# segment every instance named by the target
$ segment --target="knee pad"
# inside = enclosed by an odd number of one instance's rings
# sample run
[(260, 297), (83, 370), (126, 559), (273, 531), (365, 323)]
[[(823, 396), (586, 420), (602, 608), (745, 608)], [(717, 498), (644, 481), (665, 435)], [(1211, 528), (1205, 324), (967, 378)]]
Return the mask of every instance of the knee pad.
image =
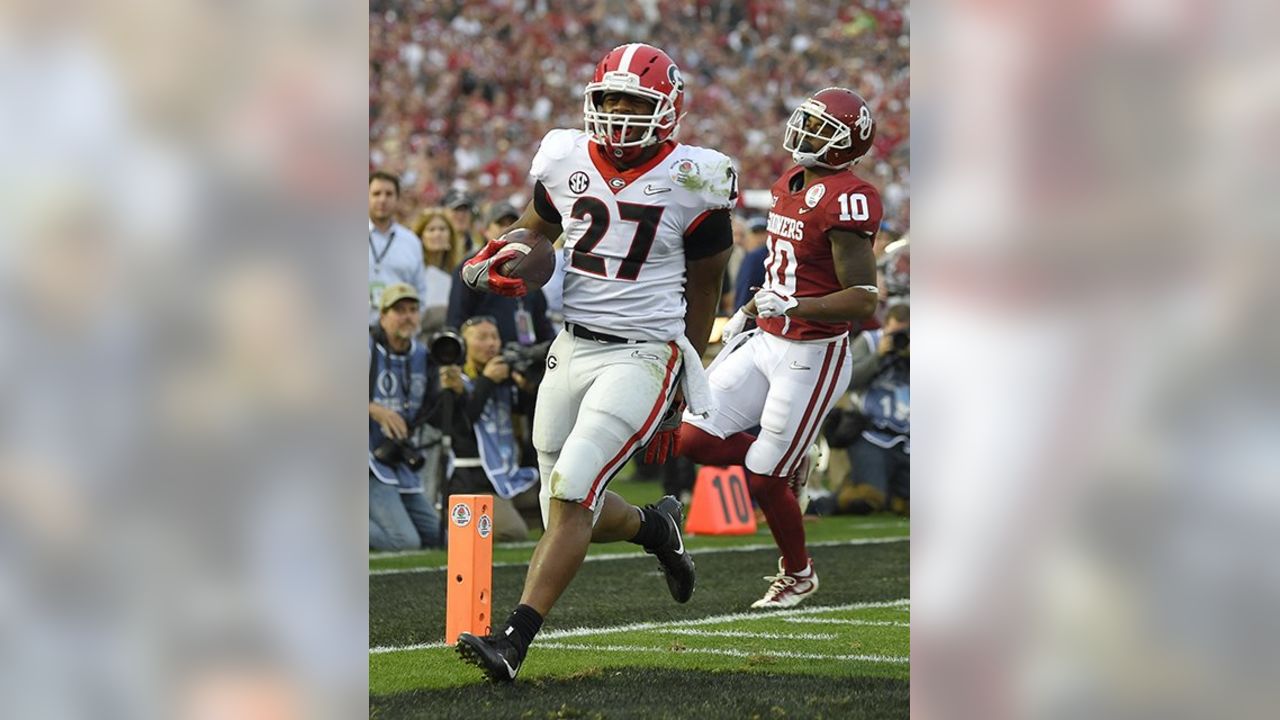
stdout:
[(535, 449), (541, 453), (556, 454), (561, 450), (572, 427), (572, 423), (562, 418), (551, 417), (550, 413), (535, 413), (531, 436)]
[(762, 433), (748, 451), (746, 458), (746, 467), (752, 474), (761, 475), (769, 475), (777, 466), (790, 445), (790, 441), (766, 431)]
[(592, 484), (608, 460), (596, 444), (584, 439), (571, 437), (564, 445), (547, 479), (550, 497), (575, 502), (583, 500), (588, 493)]

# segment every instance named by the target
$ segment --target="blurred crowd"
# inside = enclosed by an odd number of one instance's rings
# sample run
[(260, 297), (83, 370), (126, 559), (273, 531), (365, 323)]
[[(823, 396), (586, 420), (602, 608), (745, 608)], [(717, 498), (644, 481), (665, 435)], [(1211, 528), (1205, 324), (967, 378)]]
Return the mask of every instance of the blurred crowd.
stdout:
[(870, 101), (878, 126), (874, 150), (858, 164), (858, 172), (882, 189), (887, 228), (904, 233), (909, 223), (909, 17), (905, 0), (876, 0), (855, 4), (823, 0), (753, 0), (749, 2), (677, 2), (670, 0), (547, 2), (543, 0), (372, 0), (370, 18), (370, 168), (399, 173), (405, 186), (403, 214), (410, 215), (423, 205), (439, 205), (451, 189), (467, 189), (482, 201), (508, 201), (520, 207), (528, 198), (527, 168), (540, 140), (550, 128), (582, 126), (582, 88), (607, 50), (635, 39), (653, 38), (679, 65), (686, 80), (686, 114), (678, 139), (724, 151), (738, 162), (744, 191), (767, 189), (791, 161), (780, 147), (783, 126), (793, 108), (811, 93), (834, 84), (854, 89)]
[[(467, 419), (434, 423), (464, 446), (475, 447), (471, 431), (492, 385), (505, 387), (489, 414), (528, 415), (537, 378), (523, 378), (517, 391), (513, 366), (528, 364), (559, 328), (561, 266), (550, 284), (519, 301), (470, 291), (459, 282), (458, 264), (514, 221), (529, 197), (528, 167), (540, 140), (550, 128), (582, 126), (582, 89), (605, 51), (636, 39), (654, 38), (679, 64), (688, 84), (680, 141), (715, 148), (733, 157), (740, 170), (743, 200), (735, 221), (734, 249), (720, 310), (727, 317), (748, 298), (747, 289), (763, 282), (765, 192), (792, 161), (779, 145), (787, 117), (805, 97), (832, 84), (853, 88), (869, 100), (878, 122), (874, 148), (854, 169), (881, 190), (886, 214), (878, 244), (884, 295), (905, 304), (909, 273), (906, 236), (909, 225), (909, 19), (904, 0), (875, 0), (860, 7), (831, 1), (765, 0), (734, 2), (483, 0), (373, 0), (370, 11), (370, 322), (376, 335), (391, 311), (380, 295), (393, 282), (411, 286), (417, 322), (412, 353), (425, 353), (441, 332), (456, 332), (481, 319), (493, 330), (492, 347), (462, 370), (469, 381), (456, 402), (472, 408)], [(906, 455), (905, 422), (910, 392), (887, 383), (906, 358), (894, 337), (907, 334), (903, 322), (881, 332), (882, 315), (866, 327), (864, 371), (844, 406), (867, 427), (869, 441), (848, 437), (849, 456), (868, 464), (882, 451)], [(835, 461), (827, 485), (845, 498), (814, 505), (826, 511), (906, 507), (906, 480), (881, 469), (860, 473)], [(404, 477), (399, 493), (436, 493), (457, 474), (434, 460)], [(375, 502), (375, 495), (394, 498), (371, 471), (371, 502), (395, 512), (407, 538), (415, 499), (405, 496), (409, 516), (395, 503)], [(669, 492), (689, 492), (691, 469), (681, 466), (662, 471)], [(515, 422), (512, 469), (531, 456), (527, 435)], [(486, 489), (473, 462), (462, 459), (469, 491)], [(425, 423), (406, 432), (421, 446), (440, 436)], [(388, 438), (371, 415), (371, 452)], [(418, 533), (424, 546), (440, 542), (426, 531)], [(900, 456), (884, 467), (907, 466)], [(887, 397), (889, 412), (876, 414)], [(403, 403), (440, 401), (420, 397)]]

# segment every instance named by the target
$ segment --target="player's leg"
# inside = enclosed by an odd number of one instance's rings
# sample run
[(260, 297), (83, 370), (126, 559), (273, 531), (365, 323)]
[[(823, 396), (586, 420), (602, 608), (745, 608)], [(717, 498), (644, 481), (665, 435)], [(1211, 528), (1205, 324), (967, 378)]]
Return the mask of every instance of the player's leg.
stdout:
[(556, 450), (556, 459), (549, 472), (543, 494), (548, 503), (547, 530), (533, 556), (521, 601), (544, 617), (572, 579), (582, 561), (598, 520), (608, 505), (612, 509), (600, 534), (606, 538), (635, 522), (617, 505), (622, 499), (605, 493), (607, 484), (633, 454), (652, 436), (675, 388), (680, 354), (673, 344), (589, 346), (587, 341), (574, 339), (579, 345), (574, 373), (586, 378), (589, 384), (578, 407), (573, 427), (559, 448), (553, 448), (555, 439), (540, 431), (535, 417), (535, 443), (540, 453), (540, 461), (551, 455), (543, 450)]
[(586, 554), (593, 530), (593, 511), (580, 503), (553, 498), (550, 505), (547, 529), (533, 553), (520, 603), (536, 611), (544, 619), (574, 577)]
[(641, 507), (633, 505), (612, 491), (606, 491), (601, 515), (591, 540), (595, 543), (625, 541), (638, 545), (657, 558), (673, 599), (680, 603), (689, 602), (696, 584), (695, 564), (689, 553), (685, 550), (682, 535), (683, 509), (679, 499), (672, 495), (663, 496), (658, 502)]
[(765, 359), (772, 381), (761, 417), (761, 434), (747, 454), (746, 466), (749, 489), (766, 516), (772, 534), (782, 554), (778, 575), (771, 578), (769, 592), (752, 607), (787, 607), (799, 602), (817, 589), (817, 577), (806, 549), (802, 512), (788, 481), (805, 460), (807, 451), (828, 413), (847, 386), (851, 372), (847, 337), (824, 343), (794, 343), (770, 337), (766, 341), (772, 350)]
[(512, 680), (546, 614), (570, 583), (585, 556), (597, 517), (605, 510), (605, 485), (627, 460), (652, 435), (674, 389), (679, 359), (675, 345), (603, 345), (562, 334), (550, 351), (560, 359), (556, 368), (549, 370), (541, 388), (533, 432), (543, 478), (542, 501), (546, 530), (532, 558), (520, 603), (504, 627), (488, 638), (461, 635), (458, 650), (495, 680)]
[(552, 498), (547, 519), (547, 529), (534, 551), (520, 602), (509, 616), (504, 626), (495, 629), (489, 636), (479, 637), (465, 632), (458, 637), (457, 650), (464, 659), (481, 668), (492, 681), (514, 681), (528, 651), (529, 646), (541, 628), (546, 615), (576, 574), (585, 556), (592, 532), (592, 509), (576, 503)]
[(668, 496), (643, 508), (632, 505), (606, 487), (633, 454), (650, 440), (675, 393), (678, 352), (674, 346), (652, 345), (640, 351), (617, 353), (586, 393), (579, 411), (578, 424), (561, 453), (556, 469), (570, 477), (592, 478), (590, 489), (579, 488), (573, 496), (585, 493), (584, 502), (591, 501), (593, 494), (600, 496), (593, 542), (627, 541), (641, 546), (658, 560), (674, 600), (683, 603), (690, 599), (696, 583), (693, 560), (685, 550), (681, 535), (682, 509), (678, 499)]
[(606, 491), (602, 503), (602, 509), (591, 539), (592, 543), (606, 543), (630, 540), (635, 537), (642, 524), (642, 513), (633, 505), (613, 491)]
[(759, 332), (753, 332), (725, 348), (708, 369), (708, 379), (717, 410), (706, 419), (686, 412), (680, 430), (680, 454), (700, 464), (725, 466), (743, 465), (748, 451), (757, 438), (743, 431), (758, 425), (770, 381), (754, 361), (753, 353), (765, 343)]
[[(541, 474), (540, 504), (545, 531), (534, 552), (521, 601), (502, 626), (495, 626), (490, 636), (478, 637), (465, 632), (458, 638), (457, 649), (465, 660), (480, 667), (492, 681), (510, 681), (514, 679), (527, 652), (528, 646), (540, 628), (545, 615), (576, 572), (590, 539), (591, 513), (580, 506), (554, 501), (550, 495), (551, 479), (561, 450), (571, 430), (587, 385), (576, 380), (586, 379), (575, 353), (582, 343), (563, 331), (549, 349), (549, 356), (557, 358), (553, 368), (550, 363), (539, 389), (533, 432)], [(532, 594), (537, 608), (524, 602)]]

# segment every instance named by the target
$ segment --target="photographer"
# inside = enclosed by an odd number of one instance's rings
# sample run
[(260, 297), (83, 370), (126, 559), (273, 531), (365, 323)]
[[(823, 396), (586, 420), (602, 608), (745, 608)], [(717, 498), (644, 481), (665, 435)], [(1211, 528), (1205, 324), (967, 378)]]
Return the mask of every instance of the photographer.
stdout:
[(435, 374), (426, 347), (415, 339), (419, 326), (419, 297), (412, 285), (397, 283), (387, 287), (381, 297), (379, 323), (370, 329), (369, 410), (369, 508), (370, 548), (378, 550), (406, 550), (436, 544), (439, 518), (432, 502), (426, 498), (419, 472), (425, 461), (414, 441), (415, 431), (424, 423), (435, 422), (443, 403), (439, 402), (441, 385), (459, 394), (463, 388), (458, 366), (441, 367)]
[(864, 332), (852, 346), (853, 370), (850, 389), (855, 393), (855, 409), (861, 412), (862, 432), (850, 448), (854, 482), (870, 487), (874, 494), (885, 498), (886, 506), (904, 511), (909, 502), (910, 440), (910, 351), (909, 336), (910, 314), (909, 304), (903, 303), (889, 307), (883, 329)]
[(531, 419), (536, 383), (531, 377), (540, 375), (543, 360), (516, 346), (501, 347), (498, 328), (493, 318), (481, 316), (467, 320), (461, 328), (467, 359), (463, 368), (465, 393), (451, 431), (455, 470), (446, 491), (453, 494), (494, 494), (494, 534), (497, 541), (516, 541), (528, 539), (528, 527), (520, 511), (527, 510), (533, 518), (538, 516), (538, 470), (534, 467), (520, 467), (521, 450), (515, 426), (518, 416)]

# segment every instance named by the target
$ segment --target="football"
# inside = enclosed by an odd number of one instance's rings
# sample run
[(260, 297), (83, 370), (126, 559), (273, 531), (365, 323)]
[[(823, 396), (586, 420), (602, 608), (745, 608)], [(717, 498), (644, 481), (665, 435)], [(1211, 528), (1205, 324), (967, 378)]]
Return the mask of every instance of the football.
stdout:
[(530, 290), (539, 288), (549, 281), (555, 270), (556, 262), (554, 245), (546, 237), (536, 232), (521, 227), (507, 232), (503, 237), (507, 242), (504, 248), (516, 250), (520, 255), (503, 263), (498, 269), (499, 274), (509, 277), (523, 279)]

